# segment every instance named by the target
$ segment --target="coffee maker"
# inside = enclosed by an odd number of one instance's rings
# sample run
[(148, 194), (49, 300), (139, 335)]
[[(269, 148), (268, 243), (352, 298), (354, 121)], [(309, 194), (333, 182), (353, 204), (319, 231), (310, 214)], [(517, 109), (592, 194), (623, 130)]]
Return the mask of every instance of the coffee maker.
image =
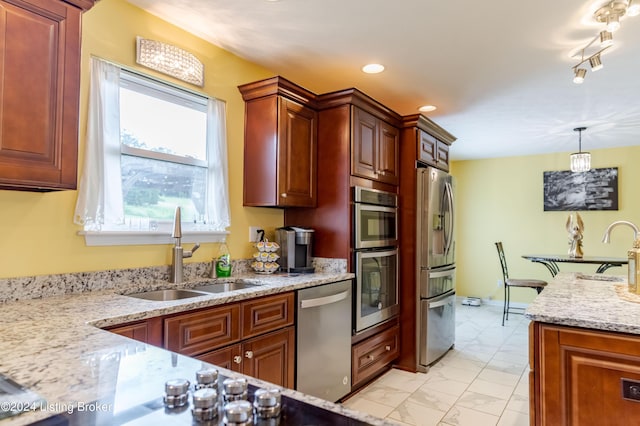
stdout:
[(312, 265), (312, 253), (313, 229), (290, 226), (276, 229), (276, 241), (280, 246), (281, 255), (278, 261), (281, 271), (292, 273), (314, 273), (314, 268)]

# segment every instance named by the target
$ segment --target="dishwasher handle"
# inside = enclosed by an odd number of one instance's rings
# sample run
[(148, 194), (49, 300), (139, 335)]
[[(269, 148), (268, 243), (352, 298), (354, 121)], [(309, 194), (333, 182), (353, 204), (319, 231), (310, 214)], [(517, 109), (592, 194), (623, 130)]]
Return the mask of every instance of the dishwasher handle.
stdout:
[(320, 306), (326, 305), (338, 302), (343, 300), (347, 298), (350, 290), (346, 290), (346, 291), (328, 296), (310, 299), (302, 300), (300, 302), (300, 308), (302, 309)]

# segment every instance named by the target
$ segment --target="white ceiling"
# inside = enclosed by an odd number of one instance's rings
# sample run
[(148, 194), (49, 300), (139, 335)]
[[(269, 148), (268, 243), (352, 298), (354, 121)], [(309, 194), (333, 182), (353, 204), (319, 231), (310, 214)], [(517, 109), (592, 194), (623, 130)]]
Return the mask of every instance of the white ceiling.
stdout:
[[(456, 160), (577, 151), (578, 136), (573, 127), (588, 126), (582, 137), (583, 150), (640, 144), (640, 17), (623, 17), (620, 30), (614, 33), (615, 46), (602, 54), (604, 68), (597, 72), (588, 71), (583, 85), (574, 85), (572, 68), (579, 60), (570, 58), (570, 54), (584, 47), (603, 27), (592, 19), (593, 11), (605, 1), (561, 0), (516, 1), (512, 0), (460, 1), (408, 0), (128, 0), (134, 4), (223, 48), (264, 67), (317, 93), (356, 87), (402, 115), (415, 114), (419, 105), (434, 104), (439, 109), (426, 115), (458, 138), (451, 150), (451, 158)], [(383, 63), (387, 70), (381, 74), (367, 76), (359, 69), (368, 62)]]

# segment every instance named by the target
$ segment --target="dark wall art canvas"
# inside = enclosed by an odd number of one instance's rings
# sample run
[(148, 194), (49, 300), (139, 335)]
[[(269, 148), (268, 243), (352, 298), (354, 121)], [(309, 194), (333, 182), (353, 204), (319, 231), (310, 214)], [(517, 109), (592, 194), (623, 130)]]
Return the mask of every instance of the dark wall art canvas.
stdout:
[(544, 211), (568, 211), (591, 210), (618, 210), (618, 168), (601, 168), (577, 173), (569, 171), (543, 171), (544, 195)]

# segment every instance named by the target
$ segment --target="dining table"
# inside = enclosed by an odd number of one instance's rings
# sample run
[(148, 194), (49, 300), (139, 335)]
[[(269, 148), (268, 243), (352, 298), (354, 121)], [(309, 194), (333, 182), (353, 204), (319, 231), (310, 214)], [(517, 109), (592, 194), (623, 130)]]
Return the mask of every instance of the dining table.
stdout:
[(593, 256), (574, 257), (569, 255), (547, 254), (527, 254), (521, 256), (524, 258), (536, 263), (539, 263), (545, 266), (554, 278), (560, 271), (558, 263), (591, 264), (595, 264), (599, 265), (596, 270), (596, 273), (603, 273), (608, 269), (612, 267), (617, 267), (628, 264), (628, 259), (615, 257)]

